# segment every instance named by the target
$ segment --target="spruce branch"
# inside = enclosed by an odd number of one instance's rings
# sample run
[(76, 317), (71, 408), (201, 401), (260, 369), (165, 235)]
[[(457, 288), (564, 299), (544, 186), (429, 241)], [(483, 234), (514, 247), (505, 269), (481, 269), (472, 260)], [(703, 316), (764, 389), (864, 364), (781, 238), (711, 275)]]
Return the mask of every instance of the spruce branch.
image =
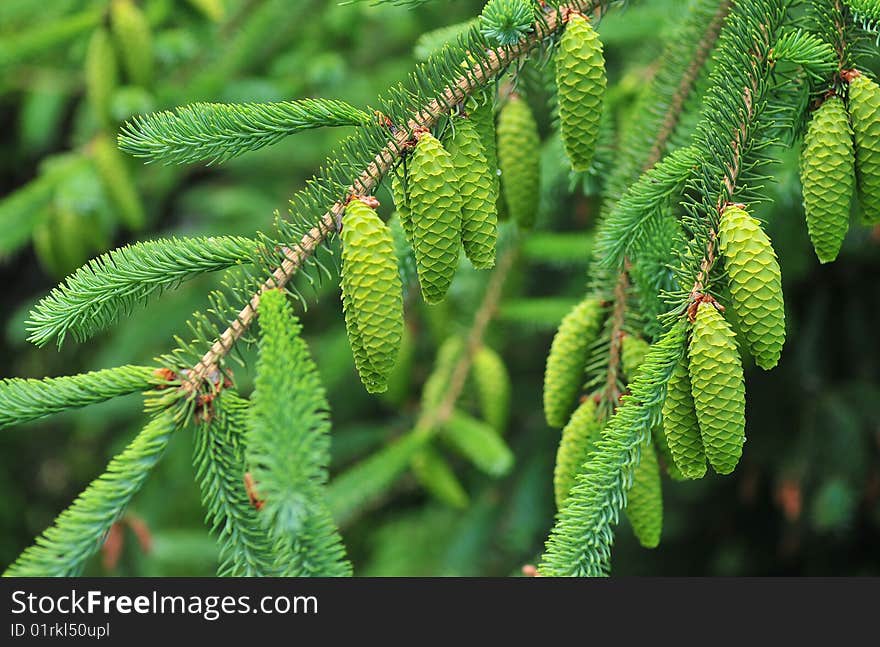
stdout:
[(368, 165), (313, 227), (308, 230), (297, 243), (285, 250), (285, 258), (193, 367), (184, 386), (189, 392), (195, 392), (215, 374), (218, 365), (253, 322), (261, 294), (266, 290), (284, 287), (321, 244), (337, 230), (341, 222), (346, 202), (351, 195), (371, 195), (385, 174), (398, 162), (410, 139), (412, 132), (434, 126), (441, 117), (496, 79), (509, 65), (525, 56), (547, 39), (561, 31), (565, 27), (564, 12), (573, 11), (588, 12), (608, 4), (600, 0), (575, 0), (552, 8), (537, 18), (532, 32), (515, 45), (487, 51), (484, 60), (467, 67), (446, 87), (413, 114), (402, 128), (379, 151)]
[[(678, 126), (687, 100), (692, 94), (700, 73), (704, 68), (717, 42), (721, 29), (734, 1), (732, 0), (721, 0), (701, 36), (670, 98), (661, 122), (660, 128), (642, 168), (642, 173), (650, 170), (662, 157), (670, 139)], [(669, 60), (676, 60), (675, 52), (667, 52)], [(658, 84), (666, 83), (665, 75), (659, 75)]]
[(611, 546), (613, 542), (613, 527), (617, 522), (620, 510), (626, 507), (626, 494), (631, 484), (632, 474), (640, 459), (639, 452), (652, 427), (659, 422), (667, 384), (685, 348), (686, 324), (682, 319), (651, 347), (637, 376), (630, 386), (631, 394), (624, 396), (620, 406), (607, 424), (591, 458), (577, 478), (547, 542), (539, 572), (547, 576), (602, 576), (608, 573)]
[(326, 99), (304, 99), (306, 100), (264, 103), (223, 104), (217, 103), (197, 103), (134, 118), (123, 126), (118, 137), (119, 148), (135, 156), (171, 164), (184, 164), (196, 162), (221, 163), (245, 153), (273, 144), (286, 137), (306, 130), (324, 127), (357, 126), (369, 123), (373, 116), (342, 101)]
[(624, 327), (627, 303), (627, 294), (629, 286), (628, 267), (619, 272), (614, 290), (614, 299), (610, 317), (611, 321), (608, 357), (605, 385), (601, 395), (601, 402), (612, 410), (618, 405), (621, 394), (620, 387), (620, 368), (621, 348), (624, 332)]
[[(747, 154), (756, 147), (756, 136), (760, 131), (760, 120), (767, 101), (767, 78), (771, 72), (773, 64), (772, 36), (768, 24), (758, 23), (763, 28), (750, 35), (753, 40), (750, 50), (748, 65), (741, 68), (743, 84), (739, 89), (739, 105), (731, 103), (727, 97), (720, 97), (725, 80), (721, 71), (715, 75), (716, 84), (707, 100), (711, 107), (708, 113), (709, 119), (703, 121), (695, 139), (695, 145), (710, 151), (725, 152), (720, 180), (723, 190), (717, 193), (713, 211), (702, 205), (705, 218), (705, 253), (701, 259), (688, 299), (691, 303), (708, 283), (710, 272), (714, 264), (717, 226), (717, 221), (724, 207), (737, 193)], [(725, 136), (715, 131), (719, 122), (732, 124), (728, 140), (718, 140)], [(703, 196), (711, 195), (711, 184), (707, 184)], [(726, 95), (730, 93), (730, 88), (724, 88)], [(714, 116), (718, 122), (709, 122)]]
[(203, 504), (206, 510), (208, 525), (217, 538), (220, 549), (218, 575), (237, 577), (273, 576), (278, 573), (277, 556), (269, 539), (261, 526), (257, 511), (249, 500), (244, 487), (246, 469), (245, 452), (245, 438), (248, 422), (248, 402), (240, 397), (232, 389), (226, 389), (215, 400), (213, 419), (204, 421), (195, 429), (194, 462)]
[[(689, 186), (697, 196), (687, 223), (695, 237), (689, 248), (704, 243), (705, 250), (695, 280), (705, 284), (714, 256), (715, 219), (722, 207), (738, 193), (744, 175), (754, 180), (757, 163), (745, 159), (760, 148), (758, 138), (765, 133), (760, 122), (767, 104), (768, 80), (772, 72), (772, 44), (778, 37), (788, 5), (781, 0), (765, 0), (756, 4), (737, 3), (727, 19), (718, 46), (717, 67), (710, 76), (711, 86), (706, 102), (707, 106), (690, 146), (684, 150), (702, 159), (702, 167), (695, 178), (688, 178)], [(602, 575), (607, 573), (613, 534), (611, 528), (626, 503), (626, 491), (630, 487), (633, 469), (639, 464), (639, 448), (659, 419), (668, 379), (684, 348), (687, 324), (683, 318), (675, 318), (670, 330), (653, 346), (622, 404), (611, 419), (592, 459), (586, 464), (561, 513), (548, 540), (542, 572), (548, 575)], [(618, 267), (627, 245), (615, 247), (605, 231), (604, 248), (618, 250), (610, 266)], [(649, 191), (651, 183), (642, 183), (672, 158), (674, 154), (636, 182)], [(693, 164), (690, 174), (682, 167), (676, 181), (681, 182), (697, 169)], [(603, 240), (597, 235), (597, 249)]]
[(849, 9), (852, 14), (853, 19), (865, 30), (871, 32), (876, 32), (880, 39), (880, 0), (845, 0), (845, 4)]
[[(723, 0), (718, 6), (696, 47), (669, 100), (668, 105), (660, 121), (659, 129), (641, 168), (643, 174), (651, 170), (661, 159), (670, 139), (678, 126), (686, 101), (691, 94), (701, 71), (704, 67), (720, 33), (721, 27), (731, 7), (731, 0)], [(618, 271), (613, 292), (613, 302), (605, 386), (601, 398), (604, 408), (616, 409), (620, 396), (619, 380), (620, 366), (620, 353), (626, 316), (627, 298), (629, 286), (629, 263), (624, 256), (624, 267)], [(661, 75), (661, 80), (665, 82), (665, 78)], [(676, 59), (670, 55), (670, 60)]]
[(827, 80), (834, 72), (841, 68), (839, 59), (841, 52), (835, 50), (832, 45), (813, 34), (799, 29), (783, 34), (776, 43), (773, 49), (773, 58), (777, 61), (786, 61), (793, 64), (802, 66), (813, 79), (817, 81)]
[(82, 341), (107, 328), (121, 317), (129, 315), (138, 304), (145, 304), (150, 298), (204, 273), (219, 271), (236, 265), (252, 263), (257, 255), (257, 242), (243, 237), (202, 237), (198, 238), (171, 238), (139, 243), (117, 249), (92, 260), (69, 277), (36, 305), (27, 322), (29, 341), (41, 347), (54, 338), (60, 347), (69, 332), (77, 341)]
[(53, 525), (37, 538), (34, 545), (26, 549), (3, 575), (11, 577), (69, 577), (79, 575), (87, 559), (101, 547), (102, 541), (111, 527), (122, 515), (133, 497), (142, 487), (152, 469), (160, 459), (176, 427), (173, 415), (169, 410), (155, 416), (121, 454), (110, 462), (105, 473), (91, 483), (69, 508), (60, 514)]
[(259, 309), (261, 332), (254, 393), (252, 397), (246, 455), (261, 497), (266, 502), (261, 506), (259, 517), (278, 553), (284, 557), (278, 564), (282, 576), (342, 576), (352, 574), (341, 539), (330, 517), (324, 496), (324, 487), (328, 479), (330, 437), (329, 405), (315, 365), (300, 334), (301, 327), (282, 290), (265, 293)]
[(0, 380), (0, 429), (45, 417), (65, 410), (82, 407), (132, 393), (146, 391), (156, 386), (168, 384), (161, 371), (148, 367), (127, 365), (120, 367), (58, 378), (32, 379), (12, 378)]

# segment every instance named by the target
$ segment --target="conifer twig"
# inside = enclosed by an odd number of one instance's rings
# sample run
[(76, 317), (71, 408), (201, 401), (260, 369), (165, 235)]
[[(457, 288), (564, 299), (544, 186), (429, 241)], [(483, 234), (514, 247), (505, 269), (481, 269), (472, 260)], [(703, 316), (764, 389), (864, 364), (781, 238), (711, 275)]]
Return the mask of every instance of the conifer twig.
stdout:
[[(684, 72), (661, 122), (660, 128), (641, 169), (642, 173), (648, 172), (659, 162), (668, 143), (677, 128), (687, 100), (693, 90), (699, 76), (709, 57), (720, 34), (721, 29), (732, 5), (732, 0), (722, 0), (716, 12), (695, 49), (694, 55)], [(629, 262), (624, 258), (624, 265), (618, 274), (615, 285), (609, 357), (602, 400), (613, 409), (617, 406), (621, 394), (618, 385), (623, 328), (625, 316), (627, 292), (629, 285)]]
[(599, 5), (599, 0), (574, 0), (550, 11), (534, 23), (532, 32), (517, 45), (488, 51), (486, 63), (473, 65), (459, 76), (457, 80), (410, 119), (378, 153), (370, 164), (352, 183), (346, 196), (342, 196), (324, 215), (316, 226), (309, 230), (295, 246), (285, 251), (286, 258), (253, 296), (230, 325), (217, 339), (189, 373), (182, 388), (195, 393), (213, 375), (218, 375), (218, 365), (253, 322), (261, 294), (268, 289), (285, 287), (304, 262), (339, 226), (349, 195), (370, 195), (382, 177), (389, 171), (405, 149), (412, 131), (421, 128), (430, 128), (453, 106), (461, 104), (472, 94), (501, 72), (508, 65), (537, 47), (541, 41), (565, 27), (563, 15), (566, 10), (589, 12)]

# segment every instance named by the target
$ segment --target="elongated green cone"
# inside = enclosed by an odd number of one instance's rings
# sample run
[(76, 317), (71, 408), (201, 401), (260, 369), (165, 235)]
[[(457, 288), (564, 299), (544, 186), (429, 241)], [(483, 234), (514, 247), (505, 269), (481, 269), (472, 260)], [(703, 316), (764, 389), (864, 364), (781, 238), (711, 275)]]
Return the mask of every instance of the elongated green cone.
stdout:
[(145, 87), (150, 87), (153, 77), (154, 57), (152, 33), (147, 17), (139, 7), (131, 0), (113, 0), (110, 10), (111, 26), (115, 40), (128, 76), (133, 83)]
[(405, 233), (407, 241), (412, 245), (413, 243), (411, 214), (408, 197), (407, 197), (402, 178), (402, 169), (397, 170), (399, 171), (392, 173), (391, 189), (393, 198), (400, 223)]
[(659, 467), (656, 455), (650, 439), (641, 446), (641, 456), (640, 461), (633, 474), (633, 482), (627, 496), (626, 514), (637, 538), (642, 546), (646, 548), (656, 548), (659, 544), (662, 531), (663, 512), (662, 497), (662, 490)]
[(676, 366), (667, 387), (667, 394), (663, 407), (663, 429), (670, 454), (676, 466), (684, 478), (695, 479), (703, 477), (706, 472), (706, 458), (693, 398), (688, 368), (687, 354), (684, 354)]
[(359, 200), (352, 200), (346, 208), (342, 232), (342, 291), (346, 325), (357, 369), (367, 390), (372, 393), (384, 392), (387, 388), (387, 380), (398, 355), (403, 326), (402, 290), (391, 232), (372, 209)]
[(725, 208), (722, 214), (719, 229), (720, 248), (725, 258), (725, 264), (730, 280), (730, 291), (740, 328), (747, 341), (749, 350), (758, 365), (766, 370), (774, 367), (778, 362), (785, 339), (785, 318), (780, 269), (771, 242), (758, 221), (736, 204)]
[(474, 357), (471, 372), (476, 388), (481, 413), (486, 422), (492, 426), (498, 433), (503, 435), (506, 430), (510, 407), (510, 394), (511, 388), (510, 379), (503, 360), (493, 349), (483, 345)]
[(833, 261), (837, 256), (848, 229), (850, 208), (855, 186), (853, 135), (846, 110), (842, 101), (837, 97), (831, 97), (814, 113), (805, 136), (801, 156), (801, 178), (808, 231), (818, 259), (823, 263)]
[(142, 230), (146, 223), (146, 213), (139, 193), (127, 166), (127, 161), (117, 147), (115, 141), (105, 134), (98, 134), (91, 144), (91, 154), (105, 191), (121, 221), (131, 230)]
[(435, 137), (425, 132), (420, 138), (408, 167), (408, 182), (410, 213), (413, 243), (423, 297), (428, 304), (442, 302), (452, 281), (459, 258), (461, 243), (461, 210), (462, 202), (458, 187), (458, 177), (452, 157)]
[(849, 93), (849, 110), (854, 133), (858, 190), (863, 220), (867, 224), (880, 224), (880, 85), (863, 75), (858, 75), (850, 82)]
[(110, 34), (106, 28), (101, 27), (95, 30), (91, 37), (86, 53), (85, 70), (86, 97), (99, 123), (105, 128), (113, 126), (110, 109), (113, 93), (117, 87), (118, 77), (116, 56)]
[(447, 147), (454, 160), (462, 203), (462, 241), (465, 253), (476, 269), (487, 269), (494, 266), (497, 237), (497, 227), (496, 196), (494, 190), (494, 179), (490, 173), (483, 146), (473, 123), (463, 118), (455, 123), (454, 136)]
[(564, 426), (575, 407), (577, 398), (583, 383), (585, 365), (587, 358), (587, 350), (596, 337), (602, 320), (602, 307), (597, 299), (587, 298), (564, 317), (553, 340), (547, 361), (544, 379), (544, 391), (543, 396), (545, 417), (549, 426), (560, 428)]
[(496, 182), (496, 190), (497, 194), (498, 174), (497, 176), (498, 163), (494, 103), (494, 92), (486, 92), (479, 96), (473, 97), (467, 102), (467, 116), (474, 125), (483, 145), (485, 155), (489, 169)]
[(587, 398), (575, 411), (563, 429), (561, 441), (558, 448), (554, 473), (554, 490), (557, 509), (561, 510), (575, 482), (577, 475), (583, 471), (583, 467), (600, 436), (601, 430), (601, 424), (597, 419), (595, 401), (591, 398)]
[(539, 198), (540, 170), (540, 142), (536, 124), (528, 104), (516, 95), (512, 95), (500, 113), (497, 131), (497, 143), (499, 164), (502, 172), (501, 185), (509, 216), (522, 228), (528, 229), (533, 226), (537, 212)]
[(705, 452), (713, 468), (720, 474), (729, 474), (734, 470), (741, 456), (745, 437), (745, 398), (742, 365), (735, 341), (735, 335), (713, 304), (703, 301), (698, 308), (689, 348), (689, 371), (694, 402)]
[(579, 14), (571, 14), (556, 53), (556, 80), (562, 141), (575, 171), (589, 171), (596, 147), (605, 89), (607, 84), (604, 58), (600, 39), (588, 20)]

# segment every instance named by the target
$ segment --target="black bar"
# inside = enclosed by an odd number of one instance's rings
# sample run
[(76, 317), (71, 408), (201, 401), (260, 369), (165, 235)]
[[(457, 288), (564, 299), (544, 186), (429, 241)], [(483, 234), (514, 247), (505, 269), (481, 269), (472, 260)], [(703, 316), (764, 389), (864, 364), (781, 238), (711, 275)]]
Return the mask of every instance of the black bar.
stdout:
[[(370, 641), (406, 638), (412, 643), (442, 639), (469, 644), (480, 635), (492, 637), (491, 645), (508, 636), (520, 644), (530, 635), (542, 645), (554, 642), (590, 645), (610, 638), (623, 645), (643, 638), (661, 643), (723, 643), (736, 637), (753, 643), (831, 640), (837, 645), (846, 636), (875, 635), (880, 587), (880, 579), (630, 579), (588, 580), (533, 578), (491, 579), (225, 579), (197, 578), (113, 579), (86, 578), (82, 579), (0, 579), (4, 622), (0, 629), (0, 645), (79, 640), (76, 634), (85, 633), (88, 642), (95, 642), (100, 627), (109, 634), (99, 640), (103, 644), (139, 644), (145, 640), (170, 639), (176, 641), (198, 635), (199, 645), (215, 639), (220, 644), (270, 642), (296, 643), (308, 637), (333, 646), (345, 640)], [(165, 613), (158, 613), (163, 596), (180, 596), (164, 602)]]

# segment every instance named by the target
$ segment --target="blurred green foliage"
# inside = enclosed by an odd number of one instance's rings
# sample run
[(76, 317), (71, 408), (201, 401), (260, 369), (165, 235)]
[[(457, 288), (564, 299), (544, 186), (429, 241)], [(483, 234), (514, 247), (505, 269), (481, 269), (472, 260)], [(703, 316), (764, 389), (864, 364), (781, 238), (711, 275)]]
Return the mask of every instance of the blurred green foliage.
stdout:
[[(401, 6), (312, 0), (144, 0), (137, 3), (149, 24), (152, 44), (145, 63), (116, 50), (118, 80), (101, 115), (88, 84), (88, 58), (96, 34), (113, 27), (109, 0), (6, 0), (0, 6), (0, 155), (0, 377), (43, 377), (147, 361), (168, 349), (192, 311), (205, 306), (213, 278), (188, 283), (84, 345), (37, 349), (25, 342), (24, 319), (35, 301), (84, 260), (126, 242), (163, 235), (246, 234), (266, 227), (344, 133), (332, 129), (307, 132), (220, 166), (165, 167), (119, 157), (117, 169), (132, 181), (132, 194), (120, 197), (108, 185), (96, 150), (132, 115), (197, 101), (262, 101), (326, 96), (365, 108), (383, 88), (402, 78), (431, 43), (430, 32), (477, 16), (481, 1), (428, 2), (413, 10)], [(640, 549), (629, 528), (620, 528), (613, 560), (614, 574), (880, 574), (880, 299), (880, 229), (852, 228), (838, 263), (820, 267), (810, 247), (803, 220), (795, 150), (784, 151), (759, 216), (766, 221), (782, 266), (789, 336), (779, 368), (768, 374), (747, 366), (747, 438), (744, 462), (733, 476), (683, 483), (664, 480), (665, 520), (662, 544), (654, 552)], [(502, 478), (489, 477), (460, 457), (450, 462), (470, 501), (463, 510), (434, 500), (409, 473), (378, 501), (347, 516), (341, 530), (358, 575), (509, 575), (535, 560), (553, 520), (552, 469), (559, 433), (546, 428), (541, 410), (542, 373), (550, 338), (560, 318), (582, 294), (602, 174), (570, 182), (541, 89), (541, 72), (531, 63), (522, 73), (546, 139), (540, 234), (522, 245), (487, 343), (504, 358), (513, 382), (507, 439), (515, 455), (514, 467)], [(461, 270), (446, 305), (430, 309), (409, 303), (407, 368), (389, 398), (370, 398), (360, 385), (351, 359), (334, 283), (324, 284), (301, 320), (325, 384), (333, 413), (333, 475), (338, 474), (411, 429), (438, 344), (447, 336), (467, 330), (485, 275)], [(132, 396), (0, 432), (0, 568), (10, 563), (118, 452), (142, 424), (142, 399)], [(192, 467), (192, 438), (180, 433), (106, 549), (86, 570), (95, 575), (213, 575), (218, 552), (205, 527)], [(616, 120), (624, 124), (685, 2), (664, 0), (613, 13), (601, 24)], [(248, 391), (252, 380), (248, 368), (235, 368), (239, 387)], [(473, 407), (477, 398), (469, 384), (460, 404)]]

